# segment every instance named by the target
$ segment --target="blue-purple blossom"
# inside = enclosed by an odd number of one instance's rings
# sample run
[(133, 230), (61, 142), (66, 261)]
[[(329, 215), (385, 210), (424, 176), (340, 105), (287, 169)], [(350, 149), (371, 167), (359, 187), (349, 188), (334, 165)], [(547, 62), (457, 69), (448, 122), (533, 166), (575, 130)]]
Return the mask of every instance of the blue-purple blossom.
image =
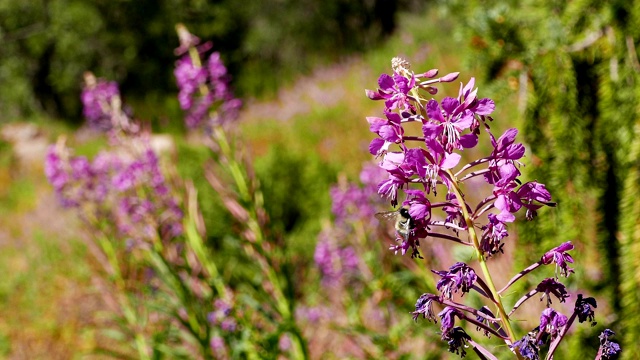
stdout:
[(574, 273), (573, 269), (568, 266), (568, 263), (573, 263), (574, 261), (571, 256), (565, 252), (575, 249), (571, 242), (566, 242), (548, 251), (542, 256), (540, 260), (542, 264), (547, 265), (554, 263), (556, 264), (556, 272), (559, 267), (560, 272), (563, 276), (568, 277), (570, 273)]
[(417, 320), (421, 314), (426, 320), (437, 322), (437, 319), (433, 310), (433, 301), (439, 302), (439, 297), (433, 294), (425, 293), (420, 296), (417, 301), (415, 305), (415, 310), (416, 311), (412, 312), (414, 322)]
[(438, 315), (441, 320), (441, 326), (440, 328), (443, 334), (448, 332), (454, 327), (455, 323), (455, 318), (457, 315), (460, 319), (460, 312), (456, 309), (450, 306), (446, 306)]
[(556, 311), (552, 308), (547, 308), (543, 310), (540, 319), (540, 323), (539, 327), (540, 331), (546, 333), (550, 335), (552, 341), (557, 337), (562, 327), (563, 327), (567, 324), (568, 318), (564, 315)]
[(600, 346), (595, 360), (610, 360), (617, 359), (621, 352), (621, 348), (619, 344), (608, 339), (616, 334), (610, 329), (605, 329), (599, 336), (600, 342)]
[(537, 286), (536, 291), (543, 294), (541, 300), (546, 297), (547, 301), (547, 307), (552, 303), (550, 294), (552, 294), (562, 302), (565, 302), (566, 298), (571, 296), (568, 294), (565, 286), (554, 278), (547, 278), (540, 282)]
[(584, 298), (582, 294), (578, 294), (574, 309), (580, 323), (584, 322), (589, 320), (593, 327), (596, 323), (594, 320), (595, 315), (594, 308), (597, 308), (597, 303), (595, 299), (591, 297)]
[(448, 346), (448, 351), (460, 355), (463, 359), (466, 355), (465, 348), (468, 346), (467, 343), (472, 338), (460, 327), (454, 327), (454, 328), (445, 333), (442, 334), (441, 339), (447, 342)]
[(525, 358), (529, 360), (540, 360), (539, 353), (538, 334), (539, 332), (537, 328), (527, 334), (521, 339), (509, 346), (513, 349), (518, 349), (519, 353)]
[(453, 291), (457, 293), (459, 289), (462, 294), (469, 292), (469, 291), (477, 279), (477, 275), (473, 269), (464, 263), (458, 262), (449, 268), (449, 271), (440, 271), (432, 270), (432, 272), (442, 277), (435, 286), (440, 291), (441, 291), (444, 297), (450, 299), (453, 297)]

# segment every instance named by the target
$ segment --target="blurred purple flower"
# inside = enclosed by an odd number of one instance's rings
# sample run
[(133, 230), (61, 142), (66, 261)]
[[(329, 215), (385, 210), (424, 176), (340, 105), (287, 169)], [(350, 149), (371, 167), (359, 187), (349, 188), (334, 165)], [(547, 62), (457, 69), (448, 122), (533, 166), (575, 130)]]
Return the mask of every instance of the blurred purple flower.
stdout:
[(91, 75), (85, 75), (85, 79), (90, 79), (83, 89), (81, 95), (81, 99), (83, 106), (83, 114), (86, 119), (89, 126), (94, 129), (106, 132), (113, 127), (112, 119), (113, 113), (112, 105), (114, 100), (119, 99), (120, 95), (117, 83), (112, 81), (107, 81), (103, 79), (96, 79)]
[(616, 334), (610, 329), (605, 329), (599, 336), (600, 346), (595, 360), (610, 360), (617, 359), (621, 352), (621, 348), (619, 344), (608, 339)]
[(197, 52), (200, 57), (199, 61), (204, 62), (204, 66), (195, 65), (190, 53), (186, 53), (177, 61), (174, 73), (179, 91), (178, 98), (181, 108), (186, 111), (185, 120), (186, 125), (191, 129), (202, 127), (209, 130), (212, 126), (223, 125), (237, 119), (242, 102), (233, 95), (229, 82), (229, 76), (218, 52), (211, 53), (205, 63), (202, 53), (207, 49), (199, 49)]
[(50, 148), (45, 161), (45, 172), (63, 206), (81, 208), (83, 215), (90, 219), (96, 218), (113, 222), (120, 235), (135, 241), (145, 241), (160, 235), (162, 239), (172, 238), (182, 233), (182, 212), (168, 188), (159, 166), (158, 158), (143, 140), (134, 138), (134, 142), (140, 141), (145, 148), (142, 152), (132, 151), (102, 152), (91, 162), (83, 157), (71, 157), (62, 143)]
[(314, 260), (320, 270), (322, 277), (322, 284), (325, 286), (334, 286), (338, 284), (347, 277), (357, 273), (359, 261), (358, 257), (353, 249), (349, 246), (339, 247), (331, 236), (325, 231), (320, 234), (314, 255)]

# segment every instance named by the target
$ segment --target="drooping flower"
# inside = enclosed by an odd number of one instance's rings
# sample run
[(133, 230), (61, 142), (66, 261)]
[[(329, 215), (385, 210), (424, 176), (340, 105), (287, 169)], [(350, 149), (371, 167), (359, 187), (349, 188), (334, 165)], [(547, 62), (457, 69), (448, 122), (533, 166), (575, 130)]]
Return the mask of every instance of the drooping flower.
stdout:
[(529, 360), (540, 360), (539, 353), (538, 337), (539, 329), (537, 328), (527, 334), (521, 339), (509, 346), (513, 349), (518, 349), (519, 353), (525, 358)]
[(537, 214), (538, 209), (545, 205), (553, 207), (557, 205), (551, 201), (551, 196), (545, 185), (534, 181), (523, 184), (516, 192), (523, 206), (527, 208), (526, 216), (527, 220), (532, 220)]
[[(491, 310), (486, 306), (482, 306), (478, 311), (480, 313), (485, 314), (493, 318), (495, 317), (495, 316)], [(479, 315), (476, 316), (476, 321), (477, 321), (482, 324), (485, 324), (489, 323), (489, 320), (483, 316)], [(475, 329), (479, 331), (482, 330), (484, 336), (491, 337), (491, 333), (485, 328), (483, 328), (479, 326), (478, 325)], [(493, 322), (492, 324), (488, 324), (490, 325), (494, 325)]]
[(420, 296), (417, 301), (415, 305), (415, 310), (416, 311), (412, 312), (414, 322), (417, 321), (418, 317), (421, 315), (426, 319), (430, 321), (437, 322), (437, 319), (433, 310), (433, 301), (439, 302), (439, 297), (433, 294), (425, 293)]
[(552, 308), (547, 308), (543, 310), (540, 319), (540, 323), (539, 327), (540, 331), (544, 332), (550, 335), (552, 341), (557, 337), (562, 327), (563, 327), (567, 324), (568, 318), (564, 315), (558, 312)]
[(437, 289), (442, 292), (443, 296), (449, 299), (453, 297), (453, 292), (457, 293), (459, 289), (462, 294), (469, 292), (471, 288), (477, 279), (477, 275), (473, 269), (464, 263), (458, 262), (449, 268), (449, 271), (442, 271), (430, 270), (434, 273), (442, 277), (436, 285)]
[(491, 256), (499, 252), (503, 252), (503, 248), (504, 244), (501, 240), (508, 236), (508, 232), (504, 223), (499, 220), (495, 214), (490, 213), (487, 215), (489, 222), (481, 228), (483, 230), (480, 247), (483, 252), (489, 256)]
[(456, 316), (460, 318), (460, 314), (458, 310), (450, 306), (446, 306), (438, 315), (441, 320), (441, 326), (440, 328), (443, 334), (447, 333), (454, 327), (455, 323), (455, 318)]
[(589, 320), (593, 327), (596, 323), (594, 320), (595, 315), (594, 308), (597, 308), (597, 303), (595, 299), (591, 297), (584, 298), (582, 294), (578, 294), (574, 309), (575, 314), (576, 313), (580, 323), (584, 322)]
[(447, 342), (448, 346), (448, 351), (455, 354), (460, 355), (463, 359), (466, 355), (465, 348), (468, 346), (467, 343), (472, 338), (460, 327), (455, 327), (447, 332), (442, 334), (441, 339)]
[(550, 294), (552, 294), (558, 298), (561, 302), (565, 302), (566, 298), (571, 296), (568, 294), (565, 286), (554, 278), (545, 279), (537, 285), (536, 290), (543, 295), (541, 299), (546, 298), (547, 300), (547, 307), (552, 303), (551, 299)]
[(621, 352), (621, 348), (619, 344), (608, 339), (616, 334), (610, 329), (605, 329), (599, 336), (600, 342), (600, 346), (595, 360), (610, 360), (617, 359)]
[(574, 261), (571, 256), (565, 252), (572, 250), (574, 247), (571, 242), (566, 242), (554, 248), (545, 253), (541, 258), (541, 264), (548, 265), (552, 263), (556, 263), (556, 272), (558, 268), (560, 268), (560, 272), (563, 276), (568, 277), (570, 273), (574, 272), (572, 268), (569, 267), (567, 263), (573, 263)]

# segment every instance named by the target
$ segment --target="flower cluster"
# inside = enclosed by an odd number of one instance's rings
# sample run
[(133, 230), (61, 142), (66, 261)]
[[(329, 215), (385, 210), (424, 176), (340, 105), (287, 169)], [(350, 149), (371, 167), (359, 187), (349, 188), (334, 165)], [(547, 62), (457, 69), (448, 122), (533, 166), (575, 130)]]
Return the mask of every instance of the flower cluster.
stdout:
[[(447, 240), (473, 248), (477, 260), (481, 265), (483, 277), (478, 276), (472, 267), (464, 263), (456, 263), (446, 271), (431, 271), (441, 277), (436, 286), (440, 294), (424, 294), (417, 300), (413, 314), (414, 321), (420, 316), (435, 322), (440, 318), (442, 339), (448, 343), (449, 351), (465, 355), (464, 347), (471, 345), (476, 352), (486, 357), (489, 351), (473, 341), (463, 329), (455, 326), (456, 319), (472, 323), (486, 336), (495, 336), (505, 341), (511, 350), (527, 359), (538, 359), (541, 345), (550, 344), (547, 359), (551, 356), (575, 319), (593, 321), (594, 299), (579, 296), (570, 319), (552, 308), (551, 294), (564, 303), (569, 296), (564, 285), (557, 281), (558, 275), (568, 276), (574, 271), (567, 265), (575, 261), (567, 252), (574, 248), (570, 241), (548, 251), (536, 262), (516, 275), (499, 291), (494, 284), (485, 261), (503, 251), (505, 239), (509, 236), (507, 225), (515, 221), (517, 213), (524, 208), (526, 220), (533, 220), (543, 206), (555, 206), (545, 185), (536, 181), (523, 183), (519, 169), (525, 153), (523, 144), (516, 142), (517, 129), (509, 129), (499, 136), (494, 135), (488, 123), (495, 108), (494, 101), (488, 98), (480, 98), (473, 77), (466, 84), (461, 83), (456, 97), (445, 97), (439, 101), (430, 97), (438, 93), (437, 84), (452, 82), (458, 78), (459, 72), (439, 77), (436, 69), (417, 74), (412, 71), (408, 62), (397, 58), (392, 60), (393, 75), (382, 74), (378, 80), (379, 89), (365, 91), (370, 100), (384, 100), (383, 117), (367, 117), (370, 131), (378, 136), (369, 144), (369, 152), (379, 159), (379, 167), (387, 172), (387, 178), (378, 184), (377, 193), (388, 198), (392, 206), (400, 204), (408, 213), (409, 229), (397, 228), (396, 241), (389, 249), (404, 254), (410, 251), (412, 257), (419, 257), (420, 240), (427, 237)], [(557, 276), (544, 280), (518, 301), (509, 313), (502, 303), (501, 296), (511, 285), (536, 268), (555, 263)], [(516, 338), (509, 317), (526, 301), (539, 292), (547, 301), (538, 326), (522, 338)], [(475, 309), (456, 301), (452, 294), (459, 291), (462, 295), (474, 289), (498, 310), (496, 315), (485, 306)], [(462, 187), (469, 179), (482, 179), (492, 191), (475, 203), (465, 195)], [(491, 153), (462, 165), (462, 152), (477, 146), (482, 132), (487, 132)], [(445, 308), (436, 317), (433, 307), (436, 303)], [(440, 191), (444, 196), (436, 197)]]
[[(114, 148), (99, 154), (91, 161), (85, 157), (72, 155), (63, 140), (49, 148), (45, 161), (45, 174), (52, 185), (61, 204), (66, 207), (78, 208), (86, 221), (93, 223), (105, 220), (114, 223), (120, 236), (138, 244), (156, 238), (169, 239), (182, 234), (182, 211), (178, 205), (160, 168), (158, 156), (150, 147), (149, 139), (137, 133), (131, 133), (131, 128), (137, 128), (120, 109), (119, 101), (112, 101), (109, 106), (97, 108), (106, 100), (96, 95), (101, 84), (114, 89), (114, 100), (118, 93), (117, 86), (89, 74), (84, 76), (89, 84), (83, 93), (84, 111), (90, 124), (97, 124), (105, 119), (109, 119), (109, 134)], [(91, 98), (96, 101), (84, 101)], [(121, 136), (124, 132), (129, 136)]]
[(236, 119), (242, 102), (234, 96), (229, 84), (229, 76), (218, 52), (211, 53), (203, 65), (204, 54), (211, 48), (211, 43), (206, 43), (198, 47), (199, 39), (189, 33), (185, 27), (178, 27), (180, 46), (176, 49), (176, 53), (181, 56), (176, 63), (174, 73), (179, 91), (178, 98), (181, 109), (186, 110), (185, 123), (190, 128), (203, 127), (207, 128), (228, 123)]
[(83, 106), (83, 114), (87, 121), (88, 127), (102, 131), (109, 131), (113, 126), (113, 108), (119, 106), (120, 98), (120, 93), (117, 83), (113, 81), (108, 81), (101, 79), (97, 79), (90, 73), (85, 73), (85, 85), (81, 94), (81, 99)]
[(332, 212), (335, 218), (333, 227), (325, 229), (319, 235), (314, 255), (314, 259), (322, 275), (322, 282), (325, 286), (338, 284), (342, 279), (357, 274), (360, 260), (355, 248), (349, 244), (349, 239), (352, 235), (356, 224), (362, 224), (369, 228), (374, 228), (376, 210), (381, 204), (381, 199), (376, 193), (377, 184), (384, 176), (384, 171), (372, 164), (365, 164), (360, 174), (360, 184), (350, 183), (343, 179), (329, 190), (332, 201)]

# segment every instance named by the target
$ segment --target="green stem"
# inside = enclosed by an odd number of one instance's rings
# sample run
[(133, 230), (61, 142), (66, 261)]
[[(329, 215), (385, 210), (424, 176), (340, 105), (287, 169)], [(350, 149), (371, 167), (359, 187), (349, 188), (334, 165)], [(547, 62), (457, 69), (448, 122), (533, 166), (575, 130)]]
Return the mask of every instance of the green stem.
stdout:
[(451, 179), (452, 186), (451, 188), (457, 199), (467, 226), (469, 237), (474, 246), (476, 257), (479, 263), (483, 273), (485, 281), (491, 292), (501, 319), (501, 323), (506, 330), (511, 344), (514, 344), (516, 338), (503, 304), (500, 295), (497, 291), (488, 268), (486, 260), (480, 248), (479, 240), (471, 217), (467, 210), (462, 194), (459, 188), (457, 179), (450, 170), (446, 170)]
[(113, 272), (112, 273), (112, 279), (119, 293), (117, 297), (121, 306), (125, 320), (135, 333), (135, 342), (138, 353), (141, 360), (150, 360), (147, 342), (144, 336), (138, 326), (138, 320), (135, 311), (126, 294), (125, 282), (120, 271), (119, 263), (117, 257), (116, 252), (110, 240), (103, 235), (99, 235), (97, 239), (102, 250), (106, 255)]

